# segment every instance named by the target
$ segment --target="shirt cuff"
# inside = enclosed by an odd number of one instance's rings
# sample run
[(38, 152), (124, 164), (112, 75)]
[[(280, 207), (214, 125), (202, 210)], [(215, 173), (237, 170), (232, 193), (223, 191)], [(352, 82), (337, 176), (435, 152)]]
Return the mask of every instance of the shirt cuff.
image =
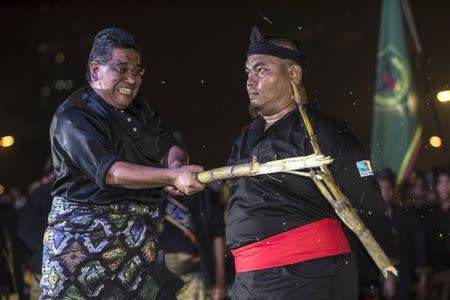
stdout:
[(115, 162), (120, 160), (120, 158), (116, 156), (112, 155), (108, 155), (104, 157), (101, 160), (97, 169), (95, 181), (98, 186), (102, 189), (107, 189), (106, 180), (106, 175), (109, 169), (112, 165)]

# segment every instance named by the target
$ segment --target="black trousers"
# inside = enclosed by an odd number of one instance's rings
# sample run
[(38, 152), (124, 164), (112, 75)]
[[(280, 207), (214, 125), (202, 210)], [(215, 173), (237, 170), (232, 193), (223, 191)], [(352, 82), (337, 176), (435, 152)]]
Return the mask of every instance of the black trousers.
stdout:
[(345, 254), (334, 256), (321, 258), (290, 265), (255, 271), (237, 273), (233, 284), (232, 295), (232, 300), (269, 299), (284, 299), (289, 300), (294, 299), (317, 300), (358, 300), (358, 280), (356, 264), (356, 260), (352, 254)]

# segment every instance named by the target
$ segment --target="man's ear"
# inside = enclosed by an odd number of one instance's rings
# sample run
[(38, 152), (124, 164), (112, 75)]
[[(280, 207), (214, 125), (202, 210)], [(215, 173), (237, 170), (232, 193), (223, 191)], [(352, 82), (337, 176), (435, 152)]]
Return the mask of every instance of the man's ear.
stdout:
[(289, 68), (288, 70), (290, 78), (292, 83), (296, 85), (300, 85), (301, 84), (302, 74), (302, 70), (300, 66), (296, 64), (292, 64)]
[(91, 62), (89, 67), (90, 75), (92, 81), (97, 81), (99, 77), (98, 74), (100, 70), (100, 66), (98, 62)]

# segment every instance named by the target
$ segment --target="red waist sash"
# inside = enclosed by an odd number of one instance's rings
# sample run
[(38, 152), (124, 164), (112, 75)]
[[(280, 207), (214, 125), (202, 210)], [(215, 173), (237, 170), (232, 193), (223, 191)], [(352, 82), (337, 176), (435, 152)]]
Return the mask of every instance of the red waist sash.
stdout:
[(258, 270), (286, 265), (293, 264), (308, 260), (329, 256), (348, 253), (351, 251), (348, 241), (338, 220), (326, 218), (273, 236), (251, 244), (232, 250), (231, 251), (234, 257), (236, 272), (242, 272)]

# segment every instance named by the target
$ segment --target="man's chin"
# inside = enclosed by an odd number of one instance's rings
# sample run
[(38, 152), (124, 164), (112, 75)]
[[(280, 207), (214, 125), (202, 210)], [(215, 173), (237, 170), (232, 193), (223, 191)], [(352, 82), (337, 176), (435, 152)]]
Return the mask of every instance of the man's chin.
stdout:
[(124, 106), (128, 106), (132, 103), (134, 99), (134, 95), (130, 94), (131, 95), (121, 95), (120, 100), (119, 98), (120, 103)]
[(260, 111), (261, 110), (261, 106), (253, 102), (250, 102), (248, 109), (249, 113), (252, 117), (256, 117)]

